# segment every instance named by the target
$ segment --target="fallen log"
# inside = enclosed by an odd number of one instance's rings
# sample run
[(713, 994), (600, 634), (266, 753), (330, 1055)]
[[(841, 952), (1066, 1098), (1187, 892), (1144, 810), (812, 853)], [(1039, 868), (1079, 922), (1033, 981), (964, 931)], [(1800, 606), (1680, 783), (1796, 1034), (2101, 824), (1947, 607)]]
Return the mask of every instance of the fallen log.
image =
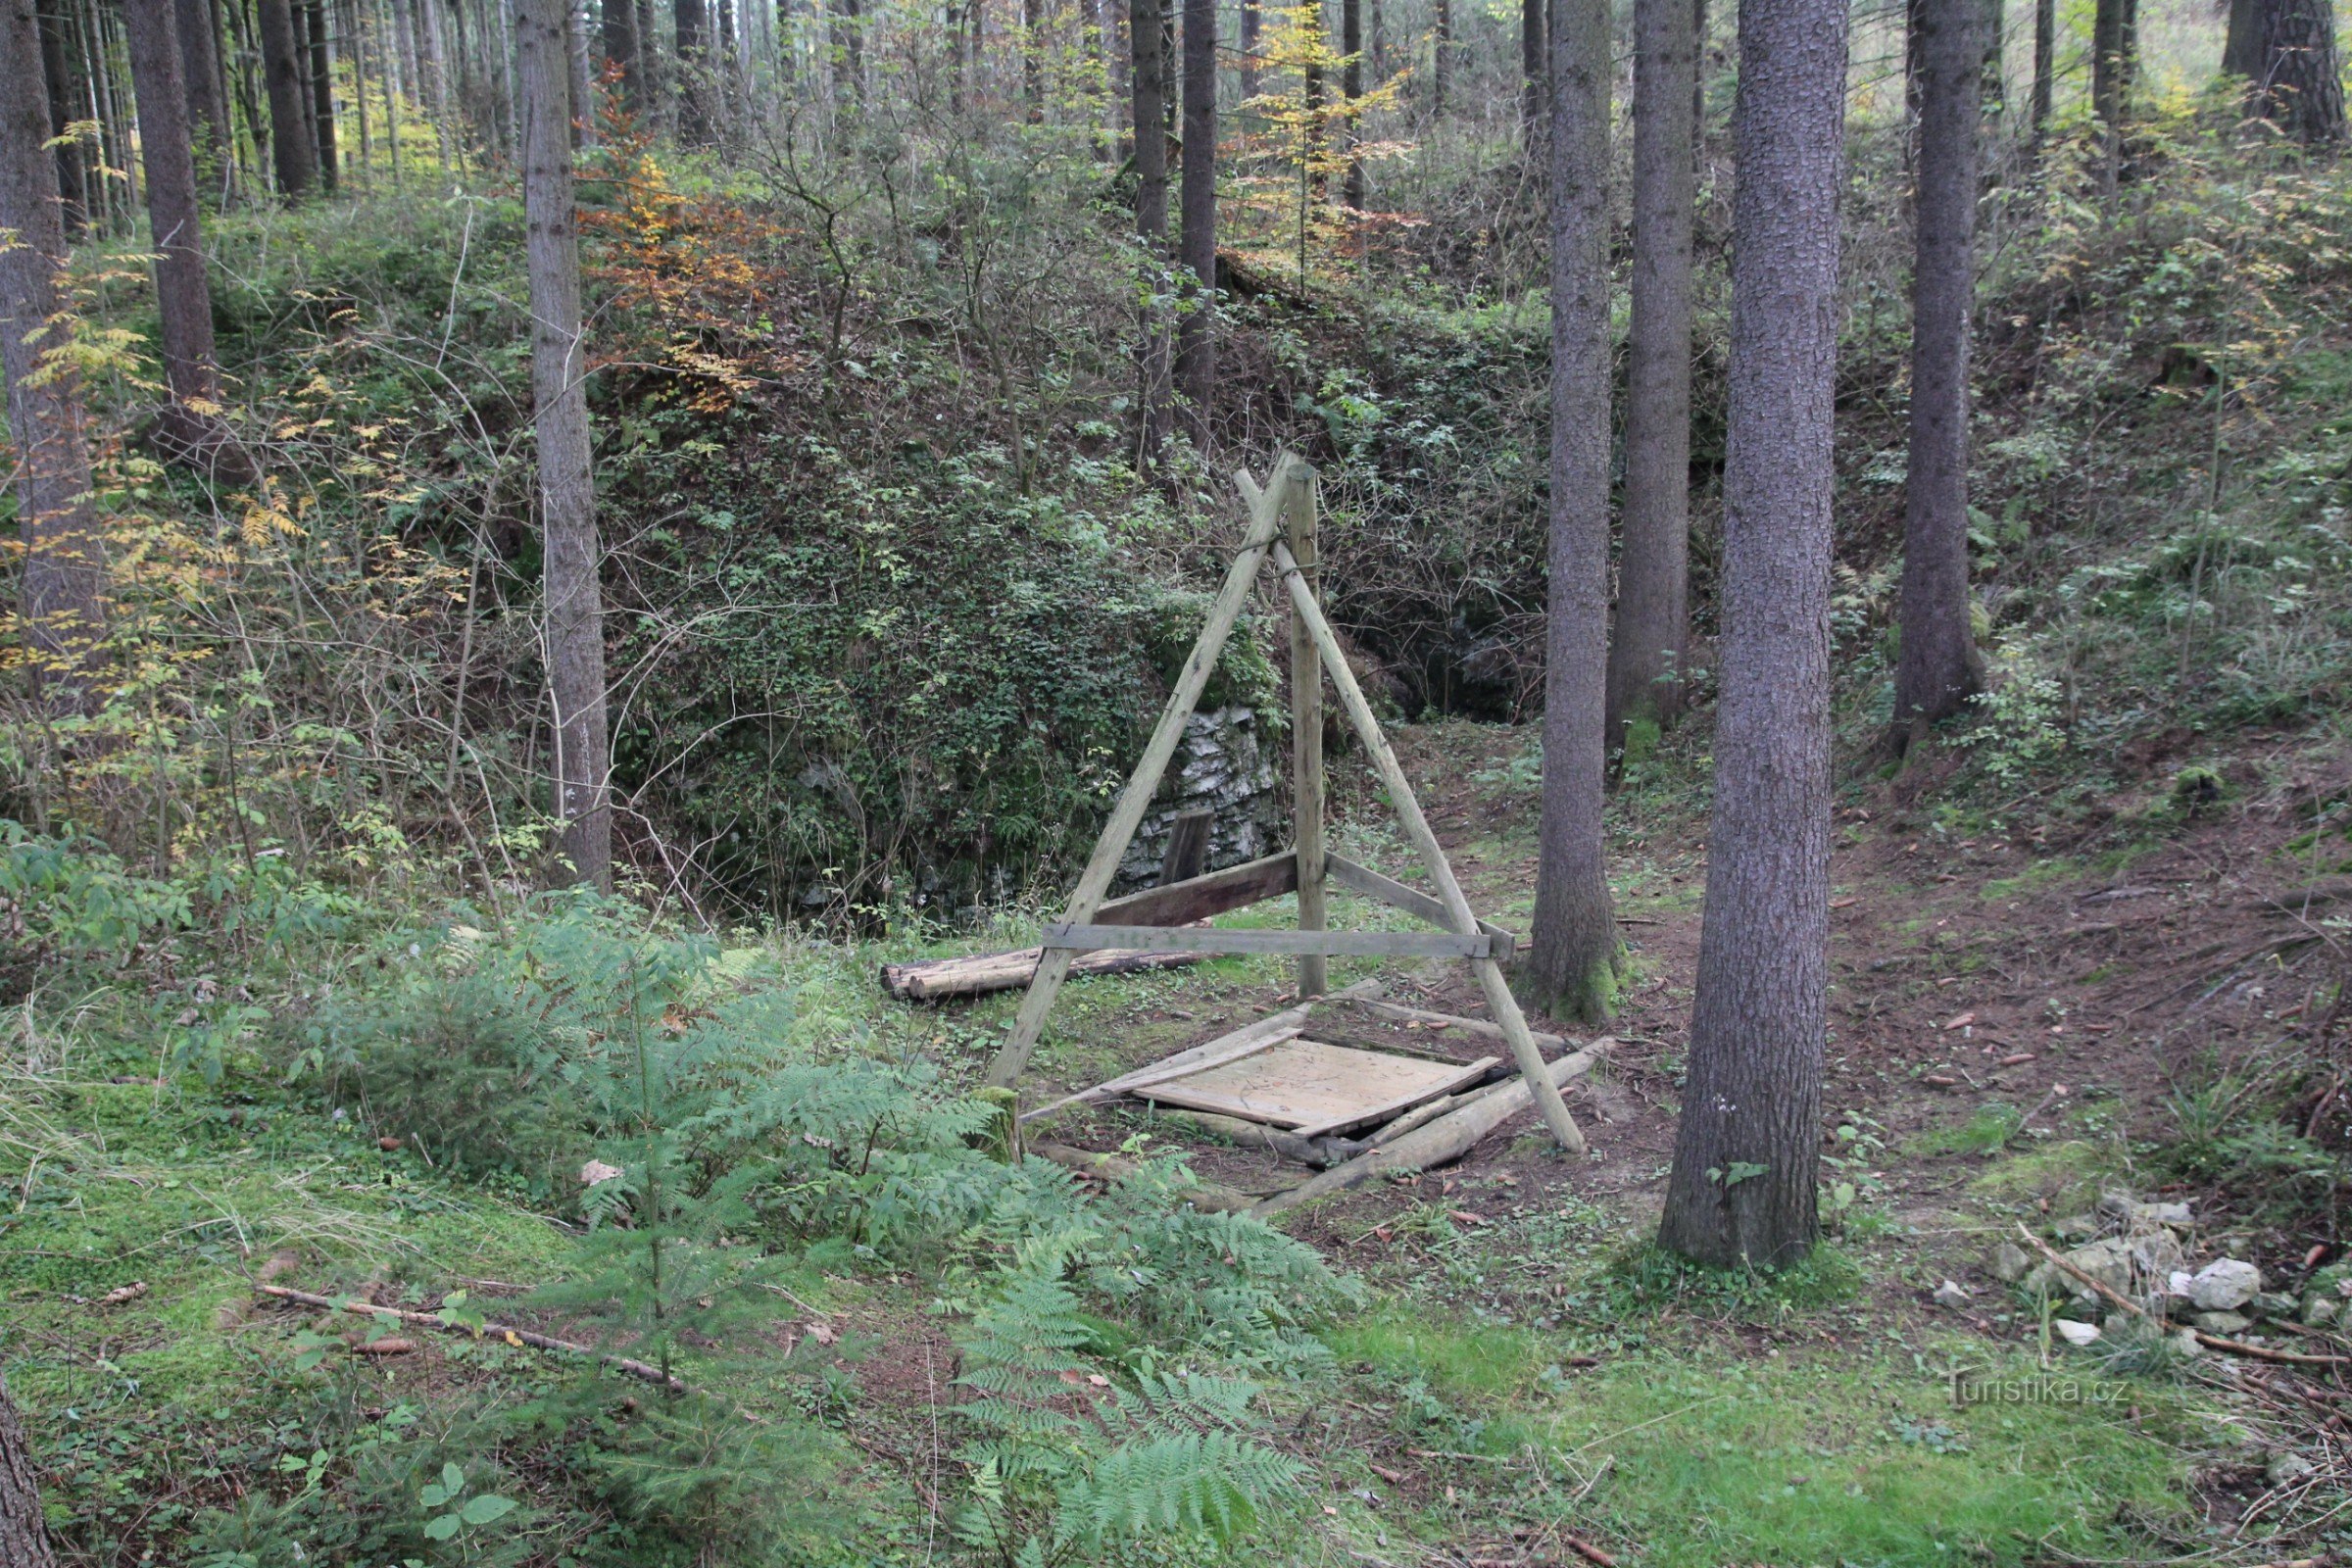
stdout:
[[(880, 983), (893, 996), (906, 1001), (922, 1002), (982, 995), (1027, 986), (1045, 950), (1034, 947), (1017, 951), (881, 965)], [(1071, 961), (1070, 973), (1095, 975), (1145, 972), (1194, 964), (1207, 956), (1201, 953), (1157, 951), (1140, 952), (1105, 950), (1080, 956)]]
[(1294, 1132), (1209, 1111), (1163, 1108), (1157, 1113), (1169, 1121), (1220, 1135), (1238, 1146), (1260, 1149), (1319, 1169), (1341, 1164), (1360, 1153), (1366, 1145), (1354, 1139), (1335, 1136), (1304, 1138)]
[(379, 1317), (551, 1351), (588, 1355), (629, 1375), (666, 1388), (673, 1393), (687, 1392), (683, 1381), (649, 1363), (524, 1329), (486, 1321), (478, 1329), (444, 1322), (437, 1314), (384, 1306), (346, 1298), (340, 1299), (264, 1282), (254, 1288), (260, 1294), (323, 1310), (338, 1309), (360, 1315)]
[[(1495, 1128), (1532, 1104), (1532, 1093), (1525, 1077), (1516, 1077), (1464, 1096), (1454, 1109), (1310, 1180), (1299, 1187), (1266, 1200), (1254, 1209), (1260, 1215), (1276, 1214), (1336, 1193), (1352, 1190), (1386, 1174), (1433, 1168), (1459, 1158)], [(1547, 1064), (1546, 1073), (1557, 1087), (1590, 1070), (1612, 1041), (1605, 1037)]]
[[(1088, 1177), (1104, 1182), (1131, 1179), (1140, 1170), (1136, 1162), (1121, 1155), (1086, 1151), (1054, 1142), (1029, 1142), (1026, 1152)], [(1203, 1182), (1184, 1192), (1191, 1206), (1207, 1211), (1246, 1213), (1257, 1206), (1255, 1200), (1218, 1184)]]

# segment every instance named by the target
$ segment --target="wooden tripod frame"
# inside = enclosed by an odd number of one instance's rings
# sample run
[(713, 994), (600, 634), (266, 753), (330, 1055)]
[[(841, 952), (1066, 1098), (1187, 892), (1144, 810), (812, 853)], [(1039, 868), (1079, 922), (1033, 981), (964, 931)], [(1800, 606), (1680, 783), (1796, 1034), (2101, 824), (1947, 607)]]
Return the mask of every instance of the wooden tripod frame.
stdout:
[[(1586, 1142), (1562, 1101), (1500, 967), (1514, 949), (1512, 934), (1477, 919), (1319, 606), (1315, 591), (1317, 511), (1314, 469), (1287, 452), (1278, 459), (1262, 490), (1246, 470), (1236, 474), (1251, 522), (1152, 734), (1097, 844), (1060, 921), (1046, 927), (1041, 957), (1009, 1033), (986, 1075), (992, 1087), (1017, 1083), (1076, 955), (1102, 948), (1297, 955), (1301, 998), (1324, 994), (1328, 956), (1450, 956), (1467, 960), (1545, 1124), (1562, 1148), (1581, 1155)], [(1284, 853), (1105, 903), (1105, 896), (1259, 572), (1270, 555), (1289, 595), (1296, 845)], [(1325, 850), (1322, 677), (1326, 671), (1439, 895), (1433, 898)], [(1438, 929), (1430, 932), (1346, 932), (1327, 929), (1326, 889), (1329, 881), (1404, 910)], [(1295, 891), (1300, 915), (1298, 930), (1220, 930), (1188, 923)]]

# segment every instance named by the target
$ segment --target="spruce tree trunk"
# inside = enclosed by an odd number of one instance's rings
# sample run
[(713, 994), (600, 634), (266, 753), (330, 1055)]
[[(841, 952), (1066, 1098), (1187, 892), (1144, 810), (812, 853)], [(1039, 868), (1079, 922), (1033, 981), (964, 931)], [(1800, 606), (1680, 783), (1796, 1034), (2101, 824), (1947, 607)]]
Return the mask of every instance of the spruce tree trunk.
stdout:
[(1609, 220), (1608, 192), (1611, 58), (1608, 0), (1557, 0), (1549, 65), (1551, 394), (1545, 690), (1540, 853), (1532, 940), (1521, 983), (1552, 1014), (1595, 1022), (1613, 1010), (1620, 956), (1606, 873), (1603, 806), (1605, 791), (1604, 692), (1607, 652), (1611, 426)]
[(1692, 87), (1696, 79), (1696, 12), (1686, 0), (1637, 0), (1632, 286), (1623, 530), (1617, 611), (1608, 672), (1606, 744), (1613, 753), (1624, 745), (1627, 721), (1641, 718), (1664, 728), (1680, 713), (1688, 634), (1688, 567), (1692, 243), (1696, 178)]
[(1342, 0), (1342, 51), (1345, 58), (1342, 68), (1341, 93), (1348, 107), (1345, 132), (1351, 151), (1343, 181), (1342, 204), (1351, 212), (1362, 211), (1365, 193), (1364, 163), (1352, 154), (1353, 145), (1361, 139), (1361, 125), (1352, 108), (1362, 94), (1362, 0)]
[[(1167, 82), (1162, 8), (1168, 0), (1130, 0), (1130, 43), (1132, 51), (1134, 160), (1137, 172), (1136, 231), (1155, 295), (1162, 290), (1166, 253), (1168, 177), (1166, 125)], [(1157, 472), (1169, 438), (1171, 421), (1170, 340), (1165, 312), (1147, 302), (1141, 351), (1141, 464), (1146, 470)]]
[(2260, 67), (2256, 76), (2256, 110), (2288, 137), (2311, 147), (2341, 145), (2347, 138), (2346, 107), (2330, 0), (2261, 0)]
[(1026, 119), (1032, 123), (1041, 123), (1044, 118), (1044, 33), (1043, 0), (1021, 0), (1022, 34), (1020, 46), (1023, 101)]
[(2226, 74), (2253, 79), (2259, 77), (2262, 63), (2261, 32), (2264, 0), (2228, 0), (2226, 36), (2220, 69)]
[(175, 0), (175, 25), (191, 132), (191, 149), (198, 172), (199, 186), (224, 200), (229, 187), (232, 165), (229, 116), (215, 15), (209, 0)]
[(58, 347), (49, 324), (61, 308), (58, 274), (68, 252), (61, 221), (46, 91), (34, 0), (0, 0), (0, 55), (22, 70), (15, 90), (0, 95), (0, 229), (14, 230), (17, 242), (0, 249), (0, 372), (5, 374), (9, 426), (16, 449), (17, 524), (24, 551), (21, 579), (27, 644), (39, 655), (33, 677), (58, 706), (78, 706), (102, 627), (103, 539), (90, 504), (90, 466), (79, 382), (70, 364), (43, 366), (46, 351)]
[(1530, 148), (1535, 148), (1547, 110), (1545, 14), (1545, 0), (1521, 0), (1522, 122), (1523, 143)]
[(1891, 744), (1898, 754), (1967, 705), (1981, 685), (1981, 668), (1970, 622), (1968, 549), (1969, 360), (1975, 217), (1977, 204), (1981, 53), (1976, 0), (1922, 0), (1923, 86), (1921, 152), (1916, 201), (1913, 343), (1905, 539)]
[(298, 52), (290, 0), (258, 0), (258, 23), (264, 58), (265, 79), (270, 104), (270, 145), (279, 196), (290, 202), (306, 197), (317, 178), (316, 151), (305, 108), (305, 75)]
[(843, 79), (846, 90), (844, 95), (853, 107), (862, 102), (864, 81), (862, 64), (863, 32), (860, 0), (839, 0), (839, 10)]
[(1183, 58), (1183, 123), (1180, 202), (1182, 280), (1188, 307), (1178, 325), (1176, 378), (1197, 443), (1206, 443), (1215, 382), (1215, 293), (1217, 222), (1216, 178), (1217, 0), (1184, 0)]
[(610, 758), (600, 575), (601, 557), (592, 470), (571, 151), (565, 0), (524, 0), (517, 14), (527, 266), (531, 309), (534, 421), (545, 559), (545, 656), (552, 699), (557, 815), (564, 821), (563, 850), (579, 881), (611, 889)]
[(19, 1416), (7, 1393), (4, 1381), (0, 1381), (0, 1563), (10, 1568), (55, 1568), (57, 1561), (48, 1540), (34, 1473)]
[(2130, 55), (2132, 29), (2128, 13), (2129, 0), (2095, 0), (2092, 42), (2092, 109), (2094, 118), (2113, 134), (2120, 132), (2125, 106), (2125, 95), (2131, 72)]
[(602, 44), (606, 59), (620, 70), (619, 88), (622, 105), (632, 114), (642, 113), (644, 101), (634, 0), (604, 0), (602, 7)]
[(324, 0), (311, 0), (305, 8), (309, 70), (311, 120), (317, 143), (318, 172), (321, 188), (330, 193), (338, 189), (340, 169), (332, 72), (332, 57)]
[(710, 122), (706, 102), (707, 50), (705, 41), (706, 20), (703, 0), (671, 0), (677, 65), (676, 77), (676, 122), (679, 139), (689, 145), (701, 145), (709, 141)]
[(1740, 10), (1724, 571), (1714, 801), (1699, 961), (1676, 1151), (1659, 1240), (1664, 1248), (1712, 1264), (1777, 1265), (1800, 1258), (1818, 1240), (1817, 1172), (1826, 1012), (1830, 800), (1828, 622), (1841, 149), (1845, 106), (1848, 10), (1843, 0), (1745, 0)]
[(249, 483), (257, 474), (221, 419), (220, 383), (197, 187), (181, 71), (184, 56), (177, 36), (175, 0), (123, 0), (153, 246), (164, 368), (172, 401), (159, 424), (159, 440), (168, 455), (235, 483)]
[[(65, 137), (68, 127), (79, 117), (74, 113), (71, 90), (72, 77), (67, 47), (68, 32), (63, 0), (42, 0), (37, 18), (38, 37), (37, 48), (44, 74), (49, 124), (44, 140)], [(55, 177), (62, 208), (63, 232), (68, 239), (78, 239), (88, 229), (89, 218), (86, 183), (86, 150), (80, 142), (61, 140), (54, 150)]]
[(2034, 142), (2038, 145), (2045, 133), (2053, 110), (2054, 98), (2056, 0), (2035, 0), (2031, 127)]
[(591, 24), (585, 0), (568, 0), (566, 15), (566, 47), (573, 112), (573, 148), (594, 148), (598, 143), (596, 73), (592, 65)]
[(1432, 43), (1432, 74), (1431, 112), (1434, 119), (1442, 119), (1447, 108), (1453, 48), (1453, 21), (1451, 0), (1436, 0)]
[(1259, 69), (1257, 57), (1260, 46), (1261, 23), (1262, 19), (1258, 0), (1241, 0), (1239, 15), (1239, 81), (1240, 97), (1246, 103), (1259, 94)]

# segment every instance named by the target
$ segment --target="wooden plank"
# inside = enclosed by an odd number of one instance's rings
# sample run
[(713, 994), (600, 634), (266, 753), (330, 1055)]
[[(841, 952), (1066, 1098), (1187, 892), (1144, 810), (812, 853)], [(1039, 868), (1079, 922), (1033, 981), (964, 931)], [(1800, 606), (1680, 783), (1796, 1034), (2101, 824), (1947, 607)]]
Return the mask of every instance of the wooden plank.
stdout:
[(1154, 1062), (1027, 1112), (1019, 1118), (1024, 1126), (1074, 1103), (1093, 1102), (1121, 1094), (1126, 1084), (1135, 1077), (1187, 1062), (1201, 1061), (1225, 1049), (1302, 1025), (1318, 1007), (1329, 1004), (1350, 1002), (1378, 996), (1382, 987), (1377, 980), (1365, 980), (1324, 999), (1311, 999)]
[(1174, 883), (1144, 890), (1102, 904), (1094, 918), (1100, 923), (1135, 926), (1181, 926), (1293, 892), (1297, 884), (1297, 863), (1293, 853), (1285, 852)]
[(1204, 808), (1180, 813), (1171, 824), (1169, 838), (1163, 854), (1159, 885), (1165, 887), (1199, 877), (1205, 870), (1213, 812)]
[[(1335, 1193), (1354, 1189), (1384, 1174), (1422, 1170), (1459, 1158), (1486, 1136), (1530, 1103), (1531, 1095), (1525, 1078), (1516, 1078), (1459, 1098), (1458, 1107), (1401, 1137), (1372, 1149), (1343, 1166), (1332, 1168), (1295, 1189), (1261, 1201), (1254, 1211), (1264, 1217), (1278, 1213)], [(1557, 1095), (1559, 1086), (1589, 1070), (1611, 1041), (1605, 1038), (1544, 1067), (1543, 1079)]]
[(1176, 1063), (1164, 1063), (1127, 1075), (1117, 1082), (1121, 1093), (1134, 1094), (1152, 1086), (1179, 1080), (1195, 1074), (1212, 1070), (1265, 1052), (1296, 1039), (1302, 1031), (1302, 1025), (1295, 1024), (1269, 1033), (1260, 1033), (1199, 1059)]
[[(1467, 935), (1478, 930), (1475, 916), (1396, 758), (1288, 547), (1278, 541), (1270, 547), (1294, 605), (1314, 636), (1351, 723), (1373, 761), (1406, 834), (1421, 855), (1446, 911), (1448, 929)], [(1549, 1076), (1500, 966), (1489, 956), (1472, 960), (1490, 1013), (1502, 1028), (1531, 1097), (1556, 1142), (1571, 1153), (1582, 1154), (1588, 1146)]]
[(1320, 1169), (1340, 1164), (1361, 1152), (1363, 1146), (1351, 1139), (1334, 1137), (1306, 1140), (1283, 1129), (1211, 1112), (1167, 1107), (1157, 1113), (1156, 1119), (1170, 1125), (1196, 1128), (1223, 1137), (1239, 1147), (1260, 1150)]
[[(1430, 1092), (1417, 1091), (1409, 1095), (1402, 1094), (1365, 1108), (1352, 1115), (1294, 1128), (1296, 1136), (1311, 1139), (1345, 1132), (1393, 1118), (1433, 1098)], [(1487, 1056), (1461, 1066), (1451, 1077), (1444, 1080), (1435, 1095), (1441, 1097), (1482, 1082), (1501, 1058)]]
[[(1323, 748), (1323, 706), (1321, 659), (1310, 630), (1293, 607), (1289, 619), (1294, 792), (1294, 845), (1298, 866), (1298, 928), (1318, 931), (1327, 927), (1325, 814), (1326, 780)], [(1319, 493), (1311, 477), (1308, 483), (1294, 488), (1287, 511), (1289, 546), (1311, 590), (1315, 587), (1318, 558)], [(1301, 996), (1320, 995), (1328, 989), (1328, 962), (1322, 954), (1301, 954), (1298, 967), (1298, 989)]]
[[(1063, 916), (1074, 923), (1091, 919), (1097, 912), (1172, 757), (1280, 526), (1280, 497), (1306, 466), (1301, 461), (1286, 453), (1270, 477), (1268, 494), (1252, 510), (1251, 522), (1152, 736), (1093, 852)], [(1075, 954), (1065, 949), (1047, 952), (1037, 968), (1009, 1033), (986, 1073), (985, 1083), (996, 1088), (1012, 1086), (1022, 1074)]]
[[(1430, 1028), (1452, 1029), (1499, 1041), (1505, 1038), (1502, 1028), (1490, 1021), (1450, 1014), (1391, 1003), (1375, 998), (1349, 999), (1351, 1006), (1378, 1016), (1403, 1022), (1416, 1022)], [(1579, 1043), (1557, 1034), (1530, 1030), (1530, 1037), (1541, 1049), (1550, 1052), (1564, 1051)]]
[[(1336, 855), (1326, 856), (1325, 863), (1330, 879), (1357, 893), (1389, 905), (1442, 929), (1450, 929), (1450, 921), (1445, 904), (1349, 858)], [(1481, 919), (1477, 926), (1495, 939), (1496, 956), (1506, 962), (1515, 950), (1516, 934)]]
[(1395, 1108), (1438, 1097), (1483, 1073), (1489, 1064), (1433, 1063), (1298, 1037), (1246, 1058), (1224, 1061), (1132, 1091), (1152, 1101), (1281, 1126), (1325, 1128), (1357, 1125), (1395, 1113)]
[(1219, 954), (1318, 955), (1405, 957), (1491, 957), (1494, 939), (1485, 933), (1426, 932), (1303, 931), (1285, 929), (1172, 928), (1095, 924), (1058, 923), (1047, 927), (1044, 944), (1048, 949), (1088, 952), (1106, 949), (1170, 950)]

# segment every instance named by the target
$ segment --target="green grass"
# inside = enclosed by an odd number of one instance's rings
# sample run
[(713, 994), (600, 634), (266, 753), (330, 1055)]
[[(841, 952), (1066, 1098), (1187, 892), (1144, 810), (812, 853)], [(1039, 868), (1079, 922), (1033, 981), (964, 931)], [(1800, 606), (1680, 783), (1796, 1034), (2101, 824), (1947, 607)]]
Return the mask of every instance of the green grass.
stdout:
[[(1392, 1416), (1420, 1446), (1540, 1467), (1553, 1482), (1541, 1490), (1492, 1464), (1461, 1464), (1448, 1479), (1512, 1493), (1525, 1516), (1557, 1522), (1656, 1568), (1712, 1568), (1728, 1562), (1898, 1564), (2035, 1561), (2054, 1546), (2089, 1555), (2126, 1554), (2147, 1544), (2117, 1522), (2185, 1523), (2186, 1446), (2206, 1436), (2170, 1389), (2138, 1384), (2117, 1404), (1952, 1406), (1940, 1359), (1862, 1348), (1799, 1345), (1760, 1357), (1703, 1343), (1622, 1353), (1588, 1371), (1558, 1372), (1554, 1344), (1537, 1334), (1395, 1314), (1364, 1318), (1328, 1336), (1344, 1366), (1362, 1366), (1391, 1393)], [(1564, 1502), (1589, 1481), (1592, 1490), (1571, 1507)], [(2121, 1412), (2132, 1403), (2142, 1415), (2136, 1426)]]
[(1963, 1122), (1945, 1124), (1926, 1131), (1909, 1142), (1908, 1152), (1925, 1155), (1987, 1155), (1999, 1152), (2018, 1132), (2024, 1115), (2016, 1106), (1998, 1101), (1982, 1104)]

